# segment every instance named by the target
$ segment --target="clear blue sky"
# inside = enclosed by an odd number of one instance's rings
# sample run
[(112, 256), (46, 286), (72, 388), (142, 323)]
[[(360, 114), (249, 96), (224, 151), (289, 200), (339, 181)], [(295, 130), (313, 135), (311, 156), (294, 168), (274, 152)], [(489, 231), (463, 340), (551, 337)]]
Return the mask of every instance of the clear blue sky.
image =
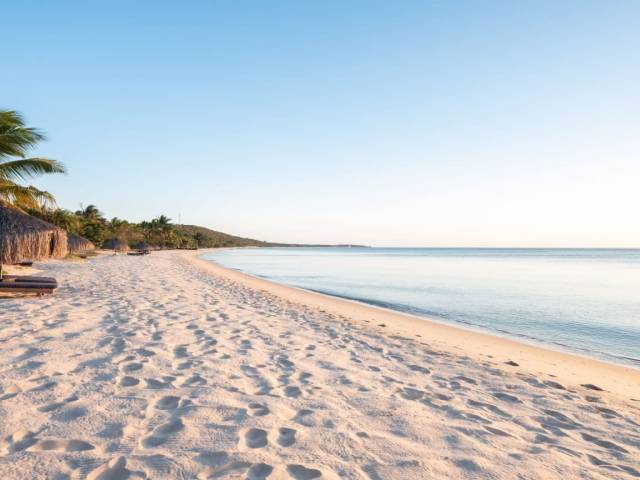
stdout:
[(354, 1), (161, 1), (59, 2), (27, 0), (2, 4), (0, 107), (21, 110), (30, 124), (43, 128), (51, 139), (36, 152), (66, 162), (70, 175), (36, 182), (56, 194), (62, 207), (76, 210), (80, 203), (97, 205), (104, 213), (137, 221), (163, 213), (181, 221), (262, 239), (293, 242), (345, 242), (400, 246), (640, 246), (640, 3), (631, 1), (430, 2)]

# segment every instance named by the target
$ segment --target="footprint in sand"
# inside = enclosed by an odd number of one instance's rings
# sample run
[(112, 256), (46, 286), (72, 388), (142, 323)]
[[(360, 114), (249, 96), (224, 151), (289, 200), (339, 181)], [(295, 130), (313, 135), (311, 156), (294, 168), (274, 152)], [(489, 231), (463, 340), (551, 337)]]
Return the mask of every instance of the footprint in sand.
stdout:
[(174, 410), (177, 408), (180, 401), (180, 397), (174, 396), (166, 396), (161, 398), (155, 402), (154, 407), (159, 410)]
[(21, 451), (33, 445), (37, 442), (36, 433), (28, 430), (21, 430), (16, 432), (9, 436), (6, 440), (8, 445), (6, 449), (8, 453), (12, 453)]
[(407, 365), (410, 370), (425, 374), (429, 374), (430, 372), (430, 370), (428, 368), (420, 366), (421, 365), (409, 364), (411, 365)]
[(255, 377), (259, 376), (259, 370), (256, 368), (252, 366), (248, 365), (241, 365), (240, 368), (244, 374), (248, 376), (249, 377)]
[(30, 451), (46, 451), (69, 452), (77, 452), (89, 450), (93, 450), (95, 447), (91, 444), (85, 441), (73, 439), (71, 440), (45, 440), (39, 441), (29, 448)]
[(15, 362), (21, 362), (32, 358), (36, 356), (41, 355), (47, 351), (45, 350), (41, 350), (37, 348), (33, 347), (29, 347), (25, 349), (24, 349), (22, 353), (16, 357), (14, 359)]
[(249, 448), (261, 448), (267, 445), (267, 432), (264, 430), (256, 428), (252, 428), (245, 432), (244, 437), (244, 444)]
[(68, 423), (73, 421), (87, 414), (87, 408), (80, 406), (75, 407), (66, 408), (59, 412), (55, 414), (52, 418), (57, 421)]
[(112, 353), (119, 353), (123, 352), (126, 346), (126, 342), (123, 338), (119, 337), (114, 339), (111, 345), (112, 351)]
[(32, 392), (37, 392), (49, 390), (53, 388), (57, 385), (57, 382), (53, 381), (48, 381), (34, 387), (33, 387), (27, 391)]
[(145, 378), (146, 388), (151, 389), (160, 389), (173, 388), (172, 382), (175, 380), (175, 377), (164, 377), (163, 380), (159, 380), (151, 378)]
[(209, 468), (199, 473), (197, 478), (200, 480), (204, 480), (215, 479), (223, 477), (242, 478), (249, 480), (264, 480), (268, 478), (273, 471), (273, 466), (264, 463), (252, 464), (248, 462), (236, 461), (224, 465), (220, 467)]
[(269, 414), (270, 412), (269, 407), (264, 404), (259, 403), (255, 402), (253, 402), (248, 405), (249, 413), (252, 416), (264, 416)]
[(120, 379), (119, 384), (120, 386), (125, 387), (129, 387), (134, 386), (139, 384), (140, 380), (134, 377), (130, 376), (125, 376)]
[(174, 347), (173, 354), (175, 358), (185, 358), (188, 356), (187, 347), (185, 346), (180, 346), (175, 348)]
[(175, 367), (176, 370), (185, 370), (190, 368), (194, 366), (194, 362), (190, 360), (189, 360), (182, 362), (178, 363)]
[(497, 428), (486, 425), (486, 426), (482, 427), (489, 432), (495, 435), (505, 437), (512, 437), (512, 435), (505, 431)]
[(135, 352), (139, 355), (145, 357), (150, 357), (155, 355), (155, 352), (144, 348), (140, 348)]
[(267, 478), (273, 471), (273, 466), (263, 463), (259, 463), (252, 466), (247, 473), (247, 480), (263, 480)]
[(73, 402), (78, 400), (78, 397), (75, 395), (71, 395), (62, 401), (58, 402), (53, 402), (46, 405), (41, 406), (36, 409), (39, 411), (45, 413), (51, 412), (60, 408), (64, 406), (68, 403)]
[(492, 394), (494, 397), (505, 402), (512, 403), (521, 403), (518, 397), (502, 392), (497, 392)]
[(557, 382), (550, 380), (545, 380), (547, 381), (543, 381), (543, 384), (549, 387), (562, 390), (566, 390), (566, 387), (563, 385)]
[(152, 448), (163, 444), (168, 440), (170, 436), (178, 432), (184, 428), (182, 420), (178, 418), (163, 424), (153, 429), (151, 433), (140, 440), (141, 447), (146, 448)]
[(291, 477), (297, 480), (310, 480), (318, 478), (321, 478), (322, 474), (320, 470), (315, 469), (307, 468), (302, 465), (296, 464), (292, 464), (287, 466), (287, 471)]
[(279, 355), (277, 358), (277, 365), (286, 370), (293, 369), (294, 365), (294, 363), (288, 359), (289, 358), (285, 355)]
[(198, 374), (195, 374), (185, 380), (180, 386), (182, 387), (201, 386), (205, 385), (207, 384), (207, 380), (202, 377)]
[(0, 397), (0, 401), (9, 399), (14, 397), (20, 393), (21, 393), (21, 389), (15, 385), (12, 385), (4, 390), (2, 393)]
[(308, 409), (300, 409), (292, 419), (294, 421), (302, 425), (311, 427), (315, 425), (312, 415), (315, 413), (314, 410)]
[(128, 363), (122, 366), (122, 370), (126, 373), (129, 373), (140, 370), (143, 368), (143, 364), (138, 362), (131, 362), (133, 363)]
[(627, 454), (630, 453), (626, 449), (610, 441), (601, 439), (591, 435), (587, 433), (581, 432), (580, 434), (585, 441), (591, 442), (603, 448)]
[(401, 390), (400, 391), (400, 395), (404, 398), (408, 400), (417, 400), (423, 397), (424, 393), (423, 391), (413, 388), (409, 387), (405, 387)]
[(295, 386), (288, 386), (284, 388), (284, 392), (285, 396), (292, 398), (296, 398), (300, 396), (302, 392), (299, 387)]
[(602, 414), (603, 417), (606, 418), (611, 419), (616, 417), (620, 417), (620, 416), (616, 411), (609, 408), (597, 406), (595, 406), (595, 409)]
[(126, 467), (126, 461), (125, 457), (117, 457), (106, 463), (91, 471), (86, 478), (86, 480), (124, 480), (129, 478), (130, 472)]
[(223, 451), (216, 451), (212, 452), (201, 452), (193, 459), (200, 463), (206, 465), (210, 467), (217, 467), (227, 463), (230, 455)]
[(278, 429), (278, 437), (276, 441), (280, 446), (284, 447), (288, 447), (292, 445), (296, 442), (295, 436), (296, 434), (296, 430), (290, 428), (282, 427)]
[(251, 464), (247, 462), (232, 462), (234, 463), (229, 463), (220, 467), (208, 468), (204, 470), (198, 474), (198, 480), (208, 480), (213, 478), (217, 478), (224, 477), (229, 475), (233, 475), (237, 478), (248, 470)]
[(109, 439), (114, 439), (122, 437), (124, 432), (124, 424), (119, 422), (108, 422), (104, 424), (102, 429), (96, 433), (96, 436)]

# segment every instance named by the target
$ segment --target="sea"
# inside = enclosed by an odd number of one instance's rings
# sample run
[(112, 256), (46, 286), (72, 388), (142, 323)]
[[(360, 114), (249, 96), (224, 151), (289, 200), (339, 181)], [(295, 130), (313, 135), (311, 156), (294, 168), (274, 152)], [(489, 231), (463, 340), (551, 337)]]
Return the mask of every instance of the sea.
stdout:
[(228, 249), (204, 254), (203, 258), (233, 269), (276, 282), (390, 309), (437, 321), (634, 367), (640, 369), (640, 249), (546, 249), (434, 248), (289, 247)]

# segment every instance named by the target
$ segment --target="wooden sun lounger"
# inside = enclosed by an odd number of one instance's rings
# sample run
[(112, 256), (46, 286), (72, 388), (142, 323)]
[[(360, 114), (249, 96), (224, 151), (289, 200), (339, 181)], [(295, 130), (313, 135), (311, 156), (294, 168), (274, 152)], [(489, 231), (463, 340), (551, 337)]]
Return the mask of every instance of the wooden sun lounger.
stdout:
[(146, 249), (142, 250), (137, 250), (129, 252), (126, 254), (133, 256), (137, 256), (146, 255), (150, 254), (150, 251)]
[(46, 284), (52, 283), (57, 285), (57, 280), (52, 277), (25, 276), (11, 275), (3, 275), (0, 285), (5, 282), (17, 282), (40, 283), (48, 283)]
[(12, 276), (6, 275), (0, 282), (0, 293), (8, 293), (12, 294), (21, 293), (30, 293), (38, 295), (51, 294), (55, 288), (57, 288), (57, 282), (54, 278), (46, 277), (40, 277)]

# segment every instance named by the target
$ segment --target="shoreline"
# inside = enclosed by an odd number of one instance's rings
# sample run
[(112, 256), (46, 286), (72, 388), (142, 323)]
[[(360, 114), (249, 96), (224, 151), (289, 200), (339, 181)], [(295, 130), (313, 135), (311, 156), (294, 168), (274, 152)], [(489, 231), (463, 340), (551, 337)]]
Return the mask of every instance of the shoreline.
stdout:
[(289, 301), (329, 311), (364, 326), (389, 335), (396, 334), (419, 338), (449, 353), (469, 357), (481, 363), (488, 363), (509, 373), (520, 372), (548, 377), (549, 381), (556, 382), (578, 389), (599, 391), (601, 389), (622, 399), (640, 402), (640, 370), (630, 366), (626, 366), (570, 352), (559, 351), (545, 346), (534, 345), (509, 338), (443, 323), (431, 318), (421, 317), (358, 301), (282, 284), (223, 266), (216, 262), (203, 259), (199, 256), (215, 249), (207, 249), (181, 254), (183, 258), (206, 271), (239, 283), (250, 288), (269, 293)]
[[(549, 343), (536, 337), (504, 331), (493, 330), (487, 327), (460, 321), (448, 321), (437, 316), (420, 315), (388, 306), (378, 305), (373, 301), (334, 294), (316, 290), (300, 288), (303, 290), (340, 299), (395, 312), (417, 318), (425, 321), (447, 326), (451, 326), (460, 330), (484, 334), (543, 349), (596, 361), (615, 366), (621, 366), (640, 372), (640, 359), (625, 357), (618, 357), (614, 355), (563, 344), (553, 342)], [(616, 361), (616, 357), (628, 362)], [(264, 278), (268, 281), (279, 282)], [(241, 273), (246, 273), (238, 270)]]

